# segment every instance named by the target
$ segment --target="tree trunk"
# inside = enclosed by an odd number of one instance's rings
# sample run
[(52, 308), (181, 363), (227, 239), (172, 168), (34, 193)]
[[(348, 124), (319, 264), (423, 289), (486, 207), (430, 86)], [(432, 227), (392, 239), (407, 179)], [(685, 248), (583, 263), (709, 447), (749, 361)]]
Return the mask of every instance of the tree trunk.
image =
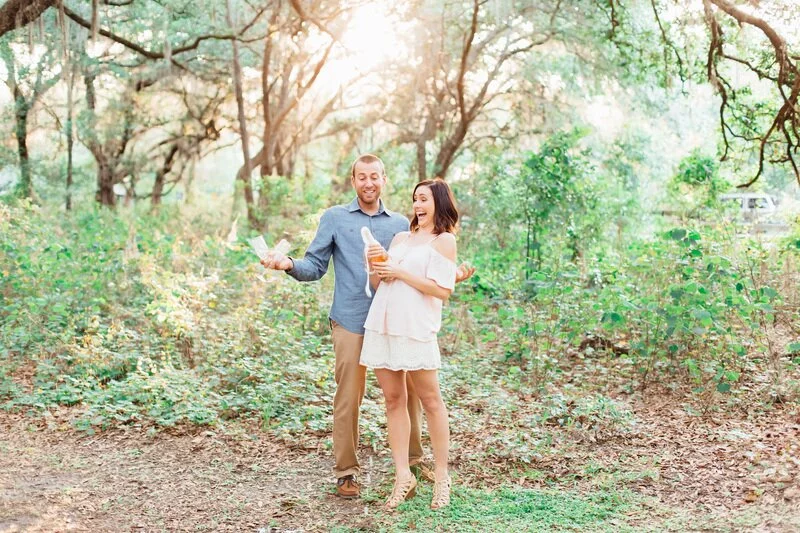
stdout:
[(458, 150), (461, 146), (466, 136), (469, 124), (462, 119), (454, 132), (443, 144), (436, 159), (434, 166), (434, 175), (444, 180)]
[(423, 181), (427, 179), (426, 156), (426, 141), (421, 136), (416, 143), (417, 169), (418, 177), (418, 181)]
[(269, 138), (265, 136), (263, 140), (264, 146), (261, 152), (263, 156), (259, 165), (259, 177), (260, 181), (258, 203), (258, 208), (261, 213), (267, 213), (269, 208), (269, 183), (268, 178), (275, 173), (279, 173), (275, 167), (275, 159), (274, 155), (278, 152), (273, 138)]
[(30, 106), (18, 88), (15, 88), (15, 132), (17, 140), (19, 162), (21, 174), (19, 183), (17, 186), (18, 194), (23, 197), (31, 198), (33, 194), (29, 155), (27, 144), (27, 122)]
[(289, 154), (287, 154), (287, 158), (286, 163), (284, 169), (285, 174), (281, 174), (291, 179), (294, 177), (295, 171), (296, 160), (297, 156), (294, 150), (290, 150)]
[(96, 156), (98, 166), (97, 173), (97, 181), (98, 189), (96, 195), (96, 199), (101, 205), (111, 207), (116, 206), (116, 198), (113, 190), (114, 180), (114, 174), (108, 161), (104, 156), (98, 157)]
[[(240, 130), (244, 165), (237, 178), (243, 181), (243, 190), (246, 206), (248, 223), (253, 227), (257, 227), (257, 219), (254, 207), (254, 201), (251, 178), (252, 171), (245, 111), (243, 98), (242, 73), (239, 58), (238, 40), (232, 38), (233, 58), (233, 76), (235, 96), (237, 104), (237, 111)], [(236, 32), (232, 0), (226, 0), (226, 17), (228, 25), (232, 32)]]
[[(96, 196), (96, 201), (102, 205), (112, 207), (116, 205), (116, 198), (113, 190), (114, 180), (114, 174), (108, 159), (103, 152), (104, 148), (100, 142), (94, 137), (95, 133), (93, 130), (89, 133), (90, 139), (87, 146), (94, 156), (97, 164), (97, 168), (96, 181), (97, 185)], [(95, 75), (91, 73), (85, 72), (84, 77), (87, 106), (92, 115), (92, 121), (91, 128), (95, 126), (94, 114), (96, 106), (96, 97), (94, 85)]]
[(185, 198), (184, 202), (187, 206), (193, 204), (194, 197), (193, 192), (193, 187), (192, 187), (195, 175), (197, 155), (192, 155), (192, 156), (188, 163), (188, 168), (187, 177), (185, 185)]
[(175, 156), (178, 151), (178, 144), (176, 143), (172, 145), (172, 146), (161, 168), (157, 171), (154, 184), (151, 195), (151, 205), (154, 206), (160, 205), (163, 194), (166, 176), (170, 171), (173, 165)]
[(67, 118), (65, 126), (65, 131), (67, 139), (67, 159), (66, 182), (66, 190), (65, 207), (67, 211), (71, 210), (72, 206), (73, 170), (73, 150), (74, 146), (73, 123), (74, 106), (73, 97), (73, 88), (75, 76), (75, 67), (73, 65), (68, 79), (67, 96)]
[(163, 194), (164, 186), (165, 174), (160, 169), (156, 174), (154, 185), (151, 194), (151, 204), (153, 207), (157, 206), (161, 204), (161, 199)]
[(93, 155), (97, 164), (96, 184), (97, 188), (95, 197), (97, 202), (104, 206), (111, 207), (116, 206), (116, 197), (113, 189), (117, 176), (115, 170), (117, 163), (122, 156), (127, 140), (126, 135), (124, 135), (116, 154), (111, 156), (106, 152), (107, 148), (96, 136), (94, 129), (96, 125), (96, 120), (94, 115), (96, 107), (96, 95), (94, 85), (96, 77), (93, 73), (84, 72), (84, 81), (86, 89), (85, 94), (87, 105), (91, 115), (89, 138), (85, 144)]

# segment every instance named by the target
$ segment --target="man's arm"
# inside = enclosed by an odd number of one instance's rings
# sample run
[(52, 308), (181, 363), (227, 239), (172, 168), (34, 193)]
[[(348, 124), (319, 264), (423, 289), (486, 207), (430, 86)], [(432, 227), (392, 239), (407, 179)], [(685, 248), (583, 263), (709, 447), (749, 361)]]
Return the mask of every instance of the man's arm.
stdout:
[(330, 259), (333, 252), (334, 242), (333, 232), (334, 228), (331, 211), (327, 209), (322, 216), (314, 238), (306, 251), (303, 259), (294, 259), (279, 253), (274, 253), (261, 262), (265, 267), (278, 270), (285, 270), (287, 274), (300, 281), (315, 281), (324, 276), (327, 271)]

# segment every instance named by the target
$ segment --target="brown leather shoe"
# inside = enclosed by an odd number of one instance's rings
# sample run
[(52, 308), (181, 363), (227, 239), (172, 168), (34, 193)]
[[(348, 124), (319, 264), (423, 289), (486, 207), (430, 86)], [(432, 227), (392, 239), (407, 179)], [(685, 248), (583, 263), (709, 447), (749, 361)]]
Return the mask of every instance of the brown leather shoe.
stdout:
[(352, 499), (360, 497), (360, 485), (353, 474), (338, 478), (336, 485), (336, 492), (337, 496), (346, 499)]

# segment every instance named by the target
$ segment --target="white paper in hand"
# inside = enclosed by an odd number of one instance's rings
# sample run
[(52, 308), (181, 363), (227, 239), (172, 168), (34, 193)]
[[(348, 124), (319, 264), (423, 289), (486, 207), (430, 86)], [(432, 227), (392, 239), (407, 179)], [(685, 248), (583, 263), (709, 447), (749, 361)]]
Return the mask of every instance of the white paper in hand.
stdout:
[(249, 239), (248, 242), (252, 248), (255, 254), (262, 260), (266, 258), (268, 253), (269, 249), (262, 235), (257, 236), (257, 237)]
[(288, 254), (291, 247), (290, 243), (285, 239), (281, 239), (278, 244), (274, 247), (274, 251), (284, 255)]
[[(263, 236), (259, 235), (259, 236), (249, 239), (248, 242), (254, 252), (259, 258), (261, 260), (267, 259), (272, 253), (279, 253), (283, 255), (287, 254), (291, 248), (290, 243), (283, 238), (271, 251), (264, 240)], [(259, 276), (262, 281), (266, 281), (263, 277)], [(262, 265), (261, 265), (263, 270), (268, 270)]]
[[(270, 251), (262, 235), (257, 236), (257, 237), (249, 239), (248, 242), (256, 255), (262, 260), (268, 257)], [(289, 251), (291, 247), (290, 243), (283, 238), (273, 249), (272, 251), (286, 255)]]

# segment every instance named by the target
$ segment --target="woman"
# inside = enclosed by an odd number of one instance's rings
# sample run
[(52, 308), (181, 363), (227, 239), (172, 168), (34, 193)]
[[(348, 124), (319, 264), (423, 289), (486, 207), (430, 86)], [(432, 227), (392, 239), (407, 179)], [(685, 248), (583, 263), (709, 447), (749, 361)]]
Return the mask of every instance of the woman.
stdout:
[(394, 488), (386, 503), (387, 508), (394, 508), (415, 494), (417, 482), (408, 465), (408, 449), (410, 426), (407, 404), (406, 373), (410, 376), (409, 384), (418, 393), (427, 417), (435, 464), (435, 481), (431, 509), (437, 509), (449, 505), (451, 484), (448, 472), (449, 429), (447, 410), (441, 397), (437, 372), (441, 365), (436, 335), (440, 328), (442, 304), (451, 294), (456, 280), (456, 242), (454, 234), (458, 214), (451, 190), (442, 179), (418, 182), (413, 193), (414, 216), (410, 225), (411, 231), (399, 233), (392, 241), (388, 253), (389, 261), (377, 262), (385, 252), (379, 245), (373, 245), (368, 252), (371, 267), (370, 280), (377, 289), (365, 325), (365, 333), (360, 363), (373, 369), (385, 396), (389, 440), (396, 471)]

